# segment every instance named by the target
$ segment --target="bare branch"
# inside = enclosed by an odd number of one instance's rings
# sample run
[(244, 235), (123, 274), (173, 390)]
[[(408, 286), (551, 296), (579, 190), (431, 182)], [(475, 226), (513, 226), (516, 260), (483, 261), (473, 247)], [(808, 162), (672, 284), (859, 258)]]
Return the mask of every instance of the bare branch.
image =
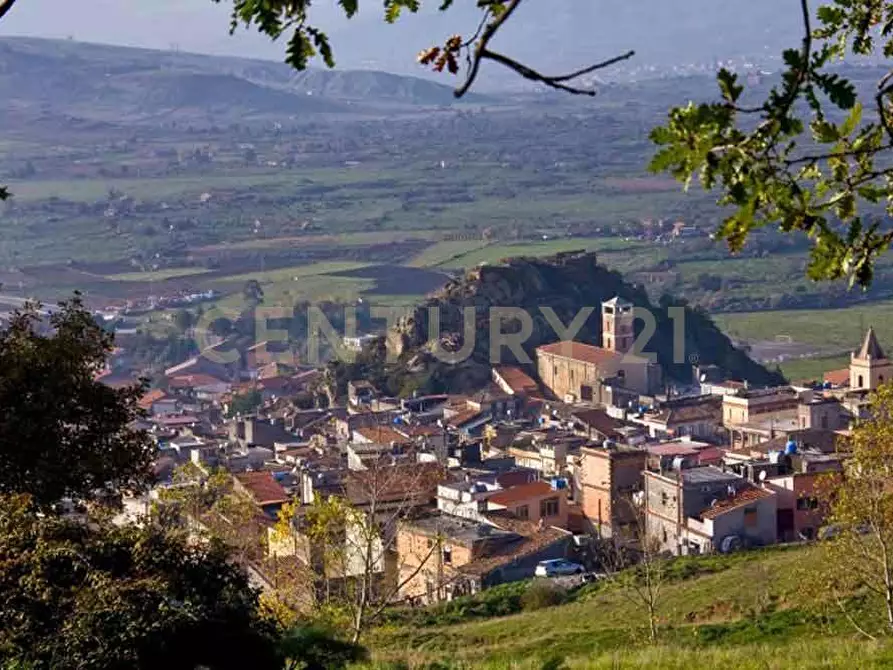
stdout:
[[(523, 0), (511, 0), (504, 11), (496, 17), (481, 30), (480, 25), (475, 35), (480, 34), (480, 38), (476, 43), (469, 59), (469, 71), (464, 83), (454, 91), (455, 98), (461, 98), (466, 94), (477, 78), (482, 60), (492, 60), (512, 70), (524, 78), (560, 90), (573, 94), (595, 96), (595, 90), (566, 85), (566, 82), (605, 68), (633, 57), (636, 53), (631, 50), (622, 54), (567, 74), (553, 76), (545, 75), (501, 53), (490, 50), (489, 45), (494, 36), (505, 24)], [(475, 41), (473, 37), (462, 46), (468, 46)]]

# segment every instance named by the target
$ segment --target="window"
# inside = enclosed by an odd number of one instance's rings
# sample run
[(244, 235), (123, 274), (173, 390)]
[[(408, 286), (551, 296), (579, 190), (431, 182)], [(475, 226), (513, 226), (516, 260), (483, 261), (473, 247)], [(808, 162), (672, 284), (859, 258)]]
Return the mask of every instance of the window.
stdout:
[(666, 492), (667, 491), (662, 491), (661, 494), (661, 499), (662, 505), (666, 506), (668, 502), (668, 496)]
[(757, 507), (749, 507), (744, 509), (744, 524), (745, 528), (752, 528), (757, 526), (758, 518)]
[(452, 565), (452, 550), (450, 546), (444, 546), (442, 552), (443, 564), (448, 565)]
[(572, 385), (575, 381), (575, 371), (572, 369), (571, 369), (569, 374), (571, 383)]
[(581, 385), (581, 399), (584, 401), (593, 401), (593, 390), (592, 386), (586, 385)]
[(665, 527), (663, 527), (662, 530), (662, 540), (665, 544), (668, 540), (668, 536), (667, 531)]
[(558, 375), (558, 368), (557, 364), (553, 364), (553, 375), (556, 376)]
[(529, 505), (523, 505), (516, 508), (516, 516), (521, 519), (529, 519)]
[(540, 504), (540, 517), (550, 517), (557, 516), (559, 512), (559, 499), (556, 497), (543, 500)]
[(821, 420), (821, 425), (822, 429), (827, 429), (828, 427), (828, 419), (827, 415), (822, 415)]
[(858, 388), (862, 388), (864, 385), (863, 380), (863, 376), (861, 375), (858, 376), (858, 381), (857, 386)]
[(802, 511), (813, 510), (818, 508), (818, 500), (814, 497), (810, 497), (801, 497), (797, 499), (796, 506), (797, 510)]

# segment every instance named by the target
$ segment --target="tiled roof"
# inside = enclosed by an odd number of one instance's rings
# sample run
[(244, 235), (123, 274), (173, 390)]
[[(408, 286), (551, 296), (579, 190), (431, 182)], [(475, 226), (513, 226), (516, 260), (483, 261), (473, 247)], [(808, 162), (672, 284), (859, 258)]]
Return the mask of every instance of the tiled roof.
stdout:
[(142, 396), (138, 402), (139, 407), (145, 410), (149, 410), (155, 402), (157, 402), (167, 397), (165, 392), (160, 389), (153, 389)]
[(511, 390), (515, 394), (528, 394), (538, 391), (538, 387), (535, 381), (520, 368), (513, 366), (499, 366), (494, 368), (494, 372)]
[(258, 472), (249, 472), (236, 474), (235, 477), (254, 499), (257, 504), (263, 506), (288, 502), (289, 498), (287, 493), (269, 471), (260, 471)]
[(823, 375), (823, 381), (831, 384), (834, 386), (842, 386), (849, 385), (850, 379), (850, 372), (849, 368), (844, 368), (844, 369), (829, 371)]
[(224, 384), (229, 383), (205, 373), (195, 373), (171, 377), (168, 383), (171, 388), (192, 388)]
[(510, 564), (526, 556), (537, 553), (549, 546), (564, 539), (571, 538), (570, 534), (559, 529), (550, 527), (542, 529), (532, 535), (524, 536), (516, 541), (497, 546), (492, 553), (464, 565), (459, 568), (460, 573), (484, 575), (504, 565)]
[(738, 489), (735, 495), (723, 500), (718, 501), (716, 504), (704, 511), (701, 515), (701, 519), (714, 519), (734, 509), (767, 498), (771, 497), (776, 494), (764, 489), (753, 486), (746, 486)]
[[(623, 354), (598, 347), (574, 341), (563, 341), (538, 347), (537, 352), (571, 359), (596, 365), (617, 361), (624, 358)], [(631, 355), (631, 360), (639, 358)]]
[(383, 444), (388, 444), (392, 442), (401, 443), (409, 442), (408, 438), (389, 426), (385, 425), (379, 425), (377, 426), (366, 426), (355, 429), (355, 432), (372, 442)]
[(529, 499), (546, 495), (553, 491), (550, 483), (539, 481), (512, 487), (499, 492), (490, 497), (488, 500), (498, 505), (507, 506)]
[(603, 410), (597, 409), (590, 409), (571, 413), (572, 417), (576, 420), (599, 433), (608, 437), (619, 437), (618, 429), (623, 428), (626, 424), (622, 421), (612, 417)]

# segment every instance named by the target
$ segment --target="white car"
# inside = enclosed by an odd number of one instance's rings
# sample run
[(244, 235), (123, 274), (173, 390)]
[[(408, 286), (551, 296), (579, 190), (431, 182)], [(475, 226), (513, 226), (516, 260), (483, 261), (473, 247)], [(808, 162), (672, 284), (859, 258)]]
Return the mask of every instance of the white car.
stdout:
[(539, 577), (546, 577), (563, 576), (581, 574), (585, 572), (584, 566), (565, 559), (554, 559), (539, 562), (535, 570), (535, 575)]

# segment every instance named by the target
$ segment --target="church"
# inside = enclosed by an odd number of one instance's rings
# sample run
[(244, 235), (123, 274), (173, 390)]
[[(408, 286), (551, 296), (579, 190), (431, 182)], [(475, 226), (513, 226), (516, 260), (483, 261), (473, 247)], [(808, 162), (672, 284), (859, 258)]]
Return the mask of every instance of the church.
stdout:
[(859, 351), (852, 353), (849, 370), (850, 390), (874, 390), (887, 381), (893, 380), (893, 361), (889, 360), (877, 340), (874, 330), (871, 326), (867, 332), (865, 338)]
[(564, 341), (538, 347), (536, 351), (538, 374), (544, 385), (554, 396), (566, 402), (604, 402), (602, 390), (608, 387), (625, 390), (640, 395), (650, 395), (662, 389), (662, 374), (660, 366), (648, 358), (632, 353), (635, 339), (633, 304), (618, 297), (602, 303), (602, 346), (598, 347), (574, 341)]

